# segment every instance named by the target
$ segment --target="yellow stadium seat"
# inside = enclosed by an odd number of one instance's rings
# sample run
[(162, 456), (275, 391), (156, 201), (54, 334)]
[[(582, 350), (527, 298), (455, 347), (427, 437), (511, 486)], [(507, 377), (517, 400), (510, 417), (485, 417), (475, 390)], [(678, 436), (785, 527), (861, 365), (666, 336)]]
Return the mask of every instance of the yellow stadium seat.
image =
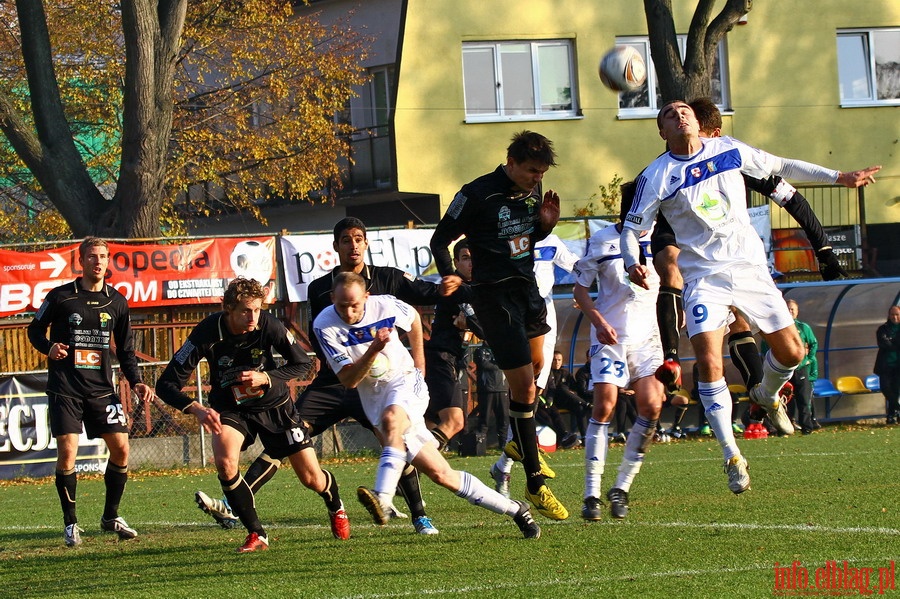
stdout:
[(839, 391), (846, 394), (852, 394), (871, 393), (860, 378), (855, 376), (841, 376), (836, 381), (836, 386)]
[(731, 384), (727, 386), (729, 390), (732, 395), (737, 397), (739, 401), (749, 401), (749, 396), (748, 391), (745, 385), (739, 384)]

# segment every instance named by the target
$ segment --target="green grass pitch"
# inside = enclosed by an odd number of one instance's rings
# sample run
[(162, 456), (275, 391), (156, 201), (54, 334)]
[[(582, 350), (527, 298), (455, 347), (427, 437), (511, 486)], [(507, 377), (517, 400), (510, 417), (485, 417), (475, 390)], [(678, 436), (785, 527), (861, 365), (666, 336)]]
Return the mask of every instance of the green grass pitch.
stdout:
[[(631, 513), (625, 521), (584, 522), (580, 516), (583, 475), (583, 450), (551, 453), (550, 462), (558, 475), (550, 486), (572, 513), (568, 521), (552, 522), (535, 514), (544, 531), (540, 539), (525, 541), (511, 520), (477, 508), (425, 479), (422, 483), (428, 510), (441, 534), (431, 537), (417, 535), (407, 519), (376, 528), (355, 498), (355, 487), (374, 483), (375, 459), (332, 460), (326, 463), (339, 481), (352, 525), (352, 538), (344, 543), (331, 538), (321, 498), (299, 485), (292, 472), (282, 471), (258, 494), (257, 507), (270, 536), (270, 551), (244, 555), (234, 552), (245, 536), (243, 529), (223, 531), (195, 506), (192, 495), (199, 488), (216, 497), (221, 494), (213, 470), (132, 473), (120, 514), (139, 531), (139, 538), (124, 543), (98, 530), (104, 492), (102, 478), (81, 478), (78, 488), (79, 524), (85, 529), (83, 546), (69, 549), (63, 545), (61, 516), (52, 479), (0, 483), (0, 595), (13, 598), (108, 597), (324, 597), (337, 598), (441, 596), (576, 598), (597, 597), (764, 597), (796, 595), (805, 572), (808, 595), (828, 596), (835, 589), (816, 588), (816, 575), (832, 562), (855, 569), (854, 585), (868, 572), (868, 586), (878, 595), (880, 574), (885, 596), (900, 596), (891, 568), (900, 549), (900, 428), (874, 427), (829, 427), (812, 436), (738, 441), (749, 462), (753, 489), (737, 497), (728, 491), (719, 446), (714, 440), (688, 440), (653, 446), (631, 491)], [(492, 484), (487, 470), (497, 455), (471, 458), (450, 457), (452, 465)], [(613, 482), (623, 445), (613, 445), (607, 462), (604, 489)], [(520, 498), (525, 488), (521, 467), (516, 465), (511, 489)], [(775, 570), (796, 563), (792, 574)]]

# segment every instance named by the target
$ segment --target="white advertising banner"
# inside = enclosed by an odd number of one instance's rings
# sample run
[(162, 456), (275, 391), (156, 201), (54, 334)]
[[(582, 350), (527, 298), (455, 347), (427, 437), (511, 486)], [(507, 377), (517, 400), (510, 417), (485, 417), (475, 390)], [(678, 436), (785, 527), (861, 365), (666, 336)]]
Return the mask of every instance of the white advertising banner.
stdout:
[[(281, 237), (282, 262), (288, 302), (301, 302), (307, 300), (307, 286), (313, 280), (331, 271), (338, 263), (338, 256), (333, 246), (333, 235), (329, 234), (314, 235), (289, 235)], [(390, 230), (369, 230), (366, 235), (370, 244), (364, 261), (370, 265), (395, 267), (417, 277), (437, 274), (430, 246), (433, 229), (394, 229)]]

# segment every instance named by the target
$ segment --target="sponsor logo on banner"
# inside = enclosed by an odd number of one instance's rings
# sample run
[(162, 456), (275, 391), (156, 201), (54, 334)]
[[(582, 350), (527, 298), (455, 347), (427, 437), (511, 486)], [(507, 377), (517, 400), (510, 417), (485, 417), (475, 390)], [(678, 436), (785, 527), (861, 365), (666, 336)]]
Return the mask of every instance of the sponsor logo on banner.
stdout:
[[(367, 230), (369, 246), (365, 256), (365, 263), (376, 266), (388, 266), (400, 269), (412, 278), (425, 277), (437, 274), (430, 246), (433, 229), (396, 229), (392, 230)], [(285, 235), (280, 238), (283, 260), (282, 265), (287, 292), (287, 301), (300, 302), (307, 300), (307, 286), (311, 281), (328, 273), (338, 264), (338, 255), (333, 251), (333, 234), (318, 234), (314, 235)]]
[[(132, 308), (192, 304), (213, 304), (221, 302), (223, 292), (229, 281), (238, 276), (256, 279), (268, 288), (267, 303), (275, 300), (275, 237), (268, 236), (253, 238), (223, 238), (200, 240), (170, 245), (132, 245), (109, 243), (110, 257), (107, 282), (125, 296)], [(0, 250), (0, 317), (37, 310), (50, 290), (81, 275), (82, 271), (78, 261), (78, 244), (46, 251), (24, 252)]]

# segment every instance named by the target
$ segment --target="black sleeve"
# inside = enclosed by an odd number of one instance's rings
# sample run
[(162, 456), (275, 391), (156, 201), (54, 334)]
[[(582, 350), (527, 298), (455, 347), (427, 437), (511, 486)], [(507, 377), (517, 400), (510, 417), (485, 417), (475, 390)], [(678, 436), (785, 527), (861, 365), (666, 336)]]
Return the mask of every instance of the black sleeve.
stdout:
[[(813, 249), (817, 252), (822, 248), (829, 245), (823, 227), (806, 199), (799, 191), (795, 191), (791, 199), (784, 204), (784, 208), (802, 228), (808, 239)], [(782, 178), (777, 176), (772, 176), (766, 179), (759, 179), (744, 175), (744, 181), (748, 188), (767, 197), (773, 193)]]
[(52, 302), (50, 295), (45, 300), (44, 304), (28, 326), (27, 333), (30, 342), (35, 349), (45, 355), (49, 354), (51, 343), (47, 337), (47, 331), (52, 320)]
[(457, 239), (460, 235), (455, 233), (453, 225), (440, 226), (448, 219), (445, 216), (440, 222), (433, 235), (430, 244), (431, 249), (435, 262), (438, 271), (441, 276), (446, 276), (454, 273), (454, 270), (449, 249), (450, 244)]
[(166, 367), (163, 373), (156, 382), (155, 393), (167, 404), (181, 411), (190, 405), (194, 400), (185, 394), (182, 390), (195, 370), (197, 365), (203, 357), (200, 347), (195, 342), (196, 327), (191, 334)]
[(828, 240), (822, 225), (804, 196), (797, 190), (793, 196), (784, 206), (785, 210), (794, 218), (804, 231), (813, 249), (817, 252), (824, 247), (829, 246)]
[(267, 328), (271, 330), (274, 340), (272, 345), (286, 361), (284, 365), (273, 370), (266, 371), (270, 378), (284, 381), (306, 378), (312, 368), (312, 362), (297, 340), (287, 330), (285, 326), (273, 317), (268, 317)]
[(113, 333), (116, 345), (116, 355), (123, 374), (132, 386), (142, 382), (140, 371), (135, 353), (133, 335), (130, 323), (130, 316), (127, 302), (123, 296), (118, 296), (117, 301), (119, 313), (115, 319)]
[[(467, 317), (466, 319), (467, 323), (467, 327), (474, 335), (480, 339), (484, 339), (484, 332), (477, 317), (472, 310), (469, 305), (466, 311)], [(472, 314), (468, 315), (471, 310)]]
[(434, 305), (445, 299), (440, 294), (440, 289), (439, 285), (425, 280), (408, 278), (403, 271), (397, 270), (392, 275), (393, 281), (391, 285), (393, 293), (388, 292), (403, 301), (414, 306), (427, 306)]
[(443, 276), (454, 274), (454, 269), (449, 248), (450, 244), (465, 234), (465, 224), (467, 220), (467, 216), (471, 209), (467, 210), (476, 200), (466, 197), (467, 190), (464, 186), (456, 195), (448, 210), (440, 220), (435, 230), (430, 243), (431, 250), (439, 273)]

